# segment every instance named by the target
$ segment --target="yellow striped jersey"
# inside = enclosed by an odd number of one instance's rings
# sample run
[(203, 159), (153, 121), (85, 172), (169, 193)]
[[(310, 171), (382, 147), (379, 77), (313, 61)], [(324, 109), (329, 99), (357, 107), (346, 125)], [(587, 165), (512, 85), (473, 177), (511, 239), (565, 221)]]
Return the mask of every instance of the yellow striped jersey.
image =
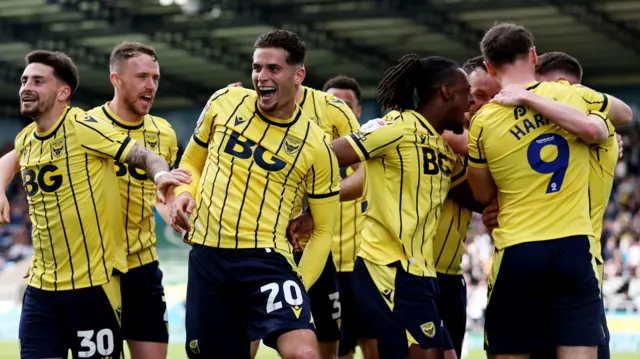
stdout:
[(615, 168), (617, 164), (619, 152), (618, 143), (615, 134), (615, 129), (607, 117), (611, 106), (611, 102), (608, 95), (601, 93), (581, 85), (572, 85), (581, 95), (587, 106), (590, 111), (596, 111), (604, 115), (603, 120), (605, 120), (609, 130), (609, 138), (605, 143), (591, 146), (590, 157), (589, 188), (590, 211), (594, 235), (592, 239), (591, 252), (599, 263), (603, 263), (601, 244), (601, 238), (604, 214), (610, 198), (614, 179)]
[[(303, 86), (303, 95), (298, 103), (304, 113), (322, 129), (324, 133), (328, 135), (331, 141), (348, 135), (358, 130), (360, 126), (355, 116), (351, 110), (341, 99), (325, 92)], [(364, 205), (361, 198), (353, 201), (340, 202), (340, 213), (334, 233), (332, 251), (334, 261), (338, 271), (352, 271), (358, 245), (361, 240), (361, 233), (364, 221), (362, 213)], [(340, 168), (340, 174), (343, 179), (354, 171), (350, 167)], [(294, 211), (294, 217), (301, 211), (299, 206)]]
[(464, 169), (463, 164), (446, 142), (433, 128), (425, 117), (414, 111), (408, 110), (403, 112), (393, 111), (389, 113), (382, 119), (375, 119), (368, 122), (358, 131), (347, 138), (360, 158), (367, 161), (365, 169), (366, 185), (366, 199), (368, 203), (362, 240), (358, 256), (376, 264), (385, 265), (399, 261), (407, 272), (421, 276), (436, 277), (433, 254), (433, 242), (441, 215), (443, 205), (450, 187), (452, 178), (456, 178)]
[[(523, 106), (509, 107), (491, 103), (483, 107), (472, 119), (469, 132), (469, 166), (481, 168), (489, 168), (498, 190), (499, 218), (499, 227), (493, 230), (495, 245), (498, 250), (521, 243), (554, 239), (577, 235), (593, 235), (589, 210), (588, 188), (589, 172), (589, 146), (575, 136), (564, 130), (532, 109)], [(536, 82), (527, 85), (527, 89), (539, 95), (570, 105), (587, 112), (586, 104), (576, 90), (562, 84), (553, 82)]]
[[(434, 239), (434, 254), (435, 266), (437, 273), (452, 275), (462, 275), (463, 271), (461, 265), (463, 255), (465, 251), (465, 243), (470, 222), (471, 222), (473, 211), (459, 204), (454, 200), (447, 198), (444, 203), (435, 238)], [(452, 188), (466, 180), (468, 159), (461, 156), (460, 161), (464, 163), (465, 170), (459, 173), (457, 177), (452, 179)]]
[[(116, 160), (114, 164), (118, 180), (122, 205), (123, 222), (126, 230), (125, 237), (128, 265), (130, 269), (150, 263), (157, 260), (156, 247), (155, 221), (153, 209), (157, 203), (155, 185), (143, 170)], [(164, 119), (155, 116), (147, 115), (140, 121), (136, 123), (125, 122), (112, 112), (108, 103), (86, 112), (93, 117), (102, 119), (113, 124), (120, 131), (168, 161), (169, 166), (173, 166), (178, 151), (176, 134), (170, 124)]]
[[(198, 187), (198, 193), (193, 194), (197, 200), (196, 209), (191, 217), (193, 224), (189, 240), (207, 246), (225, 248), (276, 248), (290, 254), (292, 249), (286, 238), (286, 229), (295, 207), (306, 193), (310, 203), (324, 204), (331, 203), (337, 208), (340, 186), (339, 169), (328, 138), (316, 124), (303, 114), (298, 106), (292, 118), (284, 120), (270, 117), (259, 108), (255, 91), (242, 88), (226, 88), (215, 93), (208, 102), (199, 120), (192, 140), (186, 150), (182, 161), (192, 161), (188, 154), (198, 150), (207, 154)], [(186, 185), (175, 190), (177, 195), (188, 190)]]
[(51, 291), (76, 289), (101, 285), (109, 282), (114, 269), (127, 272), (126, 256), (122, 240), (124, 234), (119, 198), (113, 195), (113, 188), (118, 186), (112, 161), (123, 161), (136, 142), (126, 135), (116, 130), (110, 122), (89, 116), (82, 109), (66, 107), (63, 113), (52, 128), (45, 133), (38, 133), (34, 122), (17, 134), (14, 147), (19, 157), (20, 169), (29, 205), (34, 250), (29, 279), (29, 286)]

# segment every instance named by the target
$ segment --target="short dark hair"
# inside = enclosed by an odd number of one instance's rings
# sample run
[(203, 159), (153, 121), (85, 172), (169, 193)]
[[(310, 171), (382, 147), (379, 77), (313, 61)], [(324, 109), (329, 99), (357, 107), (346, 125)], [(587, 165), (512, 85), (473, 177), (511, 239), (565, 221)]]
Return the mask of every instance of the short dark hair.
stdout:
[(583, 70), (578, 60), (566, 53), (554, 51), (556, 52), (548, 52), (539, 56), (538, 59), (538, 64), (535, 71), (539, 74), (544, 74), (553, 71), (560, 71), (576, 77), (580, 81), (582, 80)]
[(291, 65), (303, 65), (306, 59), (306, 45), (296, 33), (285, 30), (275, 30), (263, 33), (255, 40), (254, 48), (283, 48), (287, 53), (286, 62)]
[(383, 110), (397, 110), (401, 111), (409, 109), (414, 110), (416, 107), (414, 101), (414, 92), (417, 92), (418, 100), (419, 104), (423, 103), (430, 99), (440, 88), (442, 84), (450, 82), (456, 70), (459, 69), (459, 65), (454, 61), (440, 56), (433, 56), (421, 59), (415, 54), (407, 54), (400, 59), (398, 63), (387, 70), (379, 84), (377, 90), (377, 99)]
[(53, 74), (56, 79), (63, 82), (69, 86), (71, 90), (71, 95), (75, 92), (79, 84), (79, 76), (77, 68), (72, 59), (66, 54), (61, 52), (42, 50), (36, 50), (29, 53), (25, 56), (25, 61), (26, 65), (37, 63), (43, 64), (53, 68)]
[(147, 55), (153, 58), (154, 61), (158, 61), (157, 55), (153, 47), (137, 42), (133, 42), (125, 41), (116, 46), (112, 51), (110, 57), (109, 66), (111, 71), (117, 71), (117, 67), (123, 62), (128, 60), (134, 57), (137, 57), (143, 54)]
[(484, 59), (492, 65), (498, 67), (507, 64), (513, 63), (521, 57), (526, 56), (534, 45), (533, 34), (524, 27), (511, 23), (501, 23), (495, 25), (486, 32), (481, 41), (480, 47)]
[(323, 91), (327, 91), (332, 88), (339, 89), (349, 90), (353, 91), (359, 102), (361, 99), (361, 88), (358, 82), (353, 78), (342, 75), (340, 75), (330, 79), (326, 81), (323, 87)]
[(488, 72), (484, 63), (484, 59), (482, 55), (479, 55), (469, 59), (463, 64), (462, 69), (468, 74), (470, 74), (476, 70), (479, 69), (485, 72)]

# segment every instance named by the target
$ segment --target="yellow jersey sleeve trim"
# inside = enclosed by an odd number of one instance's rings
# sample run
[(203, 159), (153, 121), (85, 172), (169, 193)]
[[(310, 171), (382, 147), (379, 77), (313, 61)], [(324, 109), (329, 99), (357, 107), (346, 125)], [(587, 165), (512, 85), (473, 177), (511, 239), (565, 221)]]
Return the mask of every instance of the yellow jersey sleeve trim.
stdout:
[(132, 141), (131, 137), (127, 136), (125, 140), (123, 142), (115, 156), (116, 161), (123, 162), (124, 162), (133, 147), (136, 143), (135, 141)]
[(487, 163), (486, 159), (477, 159), (470, 156), (469, 157), (469, 166), (477, 168), (485, 168), (487, 167)]
[(195, 143), (204, 148), (208, 148), (208, 144), (205, 142), (201, 141), (195, 134), (192, 136)]
[(354, 150), (357, 154), (359, 158), (361, 161), (365, 161), (369, 159), (370, 158), (369, 154), (364, 146), (359, 139), (358, 139), (356, 134), (350, 134), (350, 135), (346, 137), (347, 141), (351, 144)]

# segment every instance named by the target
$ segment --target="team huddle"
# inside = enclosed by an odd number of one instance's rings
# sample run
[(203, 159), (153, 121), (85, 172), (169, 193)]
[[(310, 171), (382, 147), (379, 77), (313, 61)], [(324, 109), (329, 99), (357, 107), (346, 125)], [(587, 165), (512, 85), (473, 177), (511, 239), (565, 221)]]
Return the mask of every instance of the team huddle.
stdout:
[[(190, 245), (186, 307), (186, 353), (189, 358), (255, 358), (260, 342), (277, 350), (281, 358), (352, 358), (357, 345), (365, 359), (460, 358), (465, 334), (467, 293), (461, 264), (472, 212), (483, 213), (483, 221), (492, 231), (495, 246), (488, 291), (484, 344), (490, 358), (609, 358), (608, 333), (601, 294), (603, 263), (599, 239), (621, 147), (614, 129), (631, 121), (631, 109), (618, 99), (580, 85), (582, 70), (576, 59), (560, 52), (536, 55), (532, 34), (520, 25), (498, 24), (487, 31), (480, 45), (482, 54), (461, 65), (445, 57), (406, 55), (385, 72), (378, 86), (377, 101), (387, 114), (359, 125), (361, 92), (356, 80), (341, 75), (327, 81), (321, 91), (304, 86), (306, 45), (295, 33), (278, 29), (260, 35), (254, 45), (251, 90), (235, 84), (211, 95), (178, 164), (176, 134), (166, 120), (149, 114), (161, 77), (156, 51), (142, 44), (126, 42), (115, 47), (110, 57), (110, 79), (114, 89), (114, 99), (88, 111), (69, 105), (80, 79), (72, 59), (63, 53), (38, 50), (27, 55), (19, 96), (21, 114), (35, 120), (17, 135), (14, 150), (0, 159), (0, 186), (6, 187), (15, 173), (20, 172), (28, 198), (34, 249), (20, 320), (19, 334), (22, 359), (76, 358), (123, 358), (126, 339), (132, 359), (166, 359), (169, 327), (161, 272), (155, 246), (154, 208)], [(0, 194), (1, 221), (8, 222), (9, 202)]]

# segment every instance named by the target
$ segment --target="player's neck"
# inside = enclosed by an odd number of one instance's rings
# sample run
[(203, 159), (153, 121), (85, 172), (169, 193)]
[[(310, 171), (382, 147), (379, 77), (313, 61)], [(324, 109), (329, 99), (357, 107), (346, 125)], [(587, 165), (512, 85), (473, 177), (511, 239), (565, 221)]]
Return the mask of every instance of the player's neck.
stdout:
[(415, 111), (424, 117), (431, 125), (438, 134), (442, 134), (446, 126), (444, 118), (445, 118), (443, 111), (444, 106), (438, 106), (430, 103), (426, 103), (417, 107)]
[(65, 110), (66, 104), (60, 104), (56, 103), (49, 111), (45, 112), (34, 118), (36, 125), (36, 129), (38, 133), (44, 133), (48, 131), (56, 124), (57, 120), (61, 117)]
[(533, 68), (531, 68), (525, 64), (521, 64), (523, 65), (504, 66), (497, 75), (497, 80), (503, 88), (510, 85), (525, 85), (530, 83), (536, 81), (535, 73)]
[(118, 118), (124, 122), (137, 123), (142, 121), (143, 117), (136, 114), (129, 110), (128, 106), (123, 101), (118, 99), (118, 97), (114, 97), (113, 101), (110, 101), (108, 105), (110, 109)]
[(302, 85), (298, 86), (297, 87), (295, 99), (295, 103), (299, 103), (301, 101), (304, 94), (304, 92), (302, 86)]
[(291, 102), (277, 108), (272, 111), (268, 111), (262, 110), (265, 114), (273, 118), (281, 120), (289, 120), (294, 114), (296, 109), (296, 105), (295, 101), (291, 101)]

